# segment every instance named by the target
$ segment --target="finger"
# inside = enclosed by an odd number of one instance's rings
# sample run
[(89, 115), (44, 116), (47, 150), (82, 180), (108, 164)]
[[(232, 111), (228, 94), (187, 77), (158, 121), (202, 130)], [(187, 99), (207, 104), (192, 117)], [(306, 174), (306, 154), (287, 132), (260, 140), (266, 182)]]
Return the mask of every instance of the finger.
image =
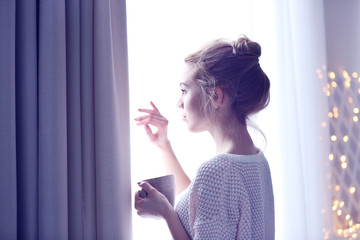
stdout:
[(147, 125), (144, 125), (145, 131), (148, 136), (153, 136), (154, 134), (151, 129), (149, 125), (145, 124)]
[(161, 114), (157, 111), (153, 109), (138, 109), (139, 112), (142, 112), (151, 114), (155, 114), (159, 115)]
[(136, 193), (135, 197), (134, 206), (135, 209), (139, 209), (139, 205), (141, 204), (142, 200), (142, 198), (140, 198), (139, 193)]
[(139, 108), (138, 111), (138, 112), (147, 113), (151, 115), (154, 115), (163, 117), (160, 112), (152, 109)]
[(142, 218), (144, 214), (144, 212), (140, 210), (139, 210), (137, 211), (137, 215), (141, 216)]
[(148, 137), (151, 142), (155, 142), (157, 139), (157, 137), (155, 133), (153, 133), (149, 125), (144, 125), (145, 133), (146, 133)]
[(150, 103), (154, 110), (160, 113), (158, 109), (152, 101), (150, 101)]
[(160, 119), (154, 118), (146, 118), (142, 120), (140, 120), (135, 124), (139, 126), (144, 125), (152, 125), (156, 127), (161, 127), (166, 126), (168, 122), (167, 121), (167, 120)]
[(167, 119), (160, 115), (145, 115), (143, 116), (142, 116), (134, 118), (135, 121), (139, 121), (150, 118), (150, 119), (152, 118), (157, 119), (163, 121), (167, 121)]
[(149, 182), (143, 181), (139, 183), (139, 186), (144, 189), (147, 193), (149, 193), (155, 189), (155, 188), (150, 185), (152, 184), (147, 183)]
[(140, 200), (141, 199), (140, 194), (140, 190), (139, 190), (135, 192), (135, 200), (139, 199)]
[[(136, 193), (134, 201), (134, 205), (135, 209), (138, 209), (139, 207), (142, 203), (144, 199), (145, 198), (141, 198), (140, 194), (141, 193)], [(138, 191), (140, 192), (140, 190)]]

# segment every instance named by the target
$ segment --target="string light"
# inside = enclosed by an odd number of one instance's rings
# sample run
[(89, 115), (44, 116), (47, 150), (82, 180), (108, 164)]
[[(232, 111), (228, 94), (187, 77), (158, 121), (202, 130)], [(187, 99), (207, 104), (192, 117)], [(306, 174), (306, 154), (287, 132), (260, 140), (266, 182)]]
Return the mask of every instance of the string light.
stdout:
[(337, 107), (333, 107), (333, 115), (336, 119), (337, 118), (339, 117), (338, 108)]
[(346, 162), (342, 162), (344, 163), (341, 163), (341, 167), (344, 169), (348, 168), (347, 167), (347, 163)]
[(352, 194), (355, 193), (356, 189), (353, 185), (352, 187), (349, 188), (349, 192)]
[(344, 86), (347, 88), (350, 88), (351, 86), (351, 80), (347, 80), (344, 82)]
[(331, 137), (331, 141), (335, 142), (337, 139), (336, 135), (332, 135)]
[(329, 76), (330, 79), (335, 79), (335, 73), (333, 72), (329, 72), (328, 76)]
[[(325, 127), (329, 126), (332, 131), (337, 134), (330, 134), (330, 139), (334, 152), (329, 153), (328, 158), (331, 164), (336, 164), (333, 166), (341, 166), (345, 174), (355, 174), (348, 171), (349, 161), (349, 154), (339, 154), (340, 149), (337, 145), (352, 142), (356, 139), (352, 137), (354, 128), (350, 125), (340, 129), (341, 124), (348, 124), (351, 119), (353, 123), (359, 122), (360, 112), (359, 100), (358, 96), (360, 95), (360, 77), (358, 72), (348, 72), (344, 70), (337, 73), (330, 71), (327, 72), (328, 78), (327, 84), (323, 88), (323, 92), (329, 97), (331, 96), (340, 97), (336, 94), (343, 94), (339, 96), (345, 100), (344, 104), (330, 97), (329, 104), (340, 104), (337, 106), (332, 106), (328, 111), (329, 124), (325, 121), (321, 122), (321, 126)], [(354, 203), (350, 196), (355, 196), (356, 191), (359, 186), (358, 182), (348, 185), (342, 186), (342, 182), (336, 182), (342, 179), (341, 175), (338, 179), (334, 178), (335, 184), (331, 187), (335, 198), (331, 207), (332, 212), (338, 221), (334, 221), (334, 225), (335, 233), (342, 239), (360, 239), (360, 222), (356, 222), (357, 218), (352, 218), (353, 214), (357, 213), (360, 214), (360, 207), (357, 211), (359, 212), (353, 212), (352, 204)], [(340, 200), (339, 198), (344, 192), (347, 193), (347, 197), (350, 198), (345, 206), (345, 201)], [(331, 235), (330, 231), (323, 229), (323, 239), (328, 239)], [(322, 73), (321, 69), (317, 69), (317, 74), (320, 80), (327, 75)], [(347, 109), (353, 110), (353, 115), (344, 114), (340, 114), (343, 108), (347, 114)], [(339, 84), (343, 84), (344, 88), (337, 88)], [(360, 147), (360, 141), (356, 141), (356, 146)], [(342, 174), (336, 170), (336, 174)], [(334, 162), (335, 158), (340, 160)], [(338, 143), (338, 139), (343, 141), (339, 142)], [(334, 118), (333, 122), (330, 121)]]
[(337, 215), (340, 216), (341, 216), (342, 212), (342, 210), (340, 208), (337, 212)]

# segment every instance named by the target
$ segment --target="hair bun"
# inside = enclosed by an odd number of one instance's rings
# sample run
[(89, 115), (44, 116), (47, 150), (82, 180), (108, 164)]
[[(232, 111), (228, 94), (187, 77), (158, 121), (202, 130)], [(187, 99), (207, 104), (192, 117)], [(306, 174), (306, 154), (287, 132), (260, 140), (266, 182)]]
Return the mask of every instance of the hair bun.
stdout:
[(237, 54), (241, 55), (254, 56), (258, 58), (261, 56), (261, 47), (257, 42), (251, 41), (248, 37), (244, 36), (243, 36), (233, 43), (233, 51), (235, 55)]

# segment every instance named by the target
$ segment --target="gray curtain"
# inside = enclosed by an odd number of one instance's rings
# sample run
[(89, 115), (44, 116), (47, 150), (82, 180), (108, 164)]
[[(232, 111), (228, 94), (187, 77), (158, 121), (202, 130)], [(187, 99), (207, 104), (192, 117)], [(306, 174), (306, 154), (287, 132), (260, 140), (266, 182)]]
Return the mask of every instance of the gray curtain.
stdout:
[(131, 199), (130, 186), (129, 113), (125, 0), (0, 0), (0, 239), (131, 239)]

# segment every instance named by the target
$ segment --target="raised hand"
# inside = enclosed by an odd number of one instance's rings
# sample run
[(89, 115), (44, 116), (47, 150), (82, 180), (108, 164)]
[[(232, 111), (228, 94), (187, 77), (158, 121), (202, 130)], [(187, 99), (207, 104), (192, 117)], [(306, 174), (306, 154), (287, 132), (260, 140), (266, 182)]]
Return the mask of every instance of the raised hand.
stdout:
[[(164, 116), (162, 116), (160, 112), (154, 104), (153, 102), (150, 102), (152, 109), (138, 109), (138, 111), (143, 113), (147, 113), (147, 115), (145, 115), (135, 118), (135, 120), (139, 126), (143, 125), (145, 129), (145, 131), (151, 142), (160, 147), (163, 145), (168, 143), (167, 131), (168, 121)], [(155, 127), (157, 128), (155, 132), (150, 128), (150, 125)]]
[[(163, 158), (165, 162), (166, 169), (169, 174), (175, 173), (176, 185), (176, 194), (178, 194), (184, 190), (190, 183), (190, 180), (182, 168), (174, 153), (167, 135), (167, 131), (168, 121), (165, 117), (163, 117), (155, 105), (151, 102), (152, 109), (138, 109), (138, 111), (147, 114), (136, 118), (135, 120), (139, 126), (144, 126), (146, 134), (147, 134), (151, 142), (158, 146), (161, 152)], [(153, 126), (157, 129), (153, 131), (149, 126)]]

